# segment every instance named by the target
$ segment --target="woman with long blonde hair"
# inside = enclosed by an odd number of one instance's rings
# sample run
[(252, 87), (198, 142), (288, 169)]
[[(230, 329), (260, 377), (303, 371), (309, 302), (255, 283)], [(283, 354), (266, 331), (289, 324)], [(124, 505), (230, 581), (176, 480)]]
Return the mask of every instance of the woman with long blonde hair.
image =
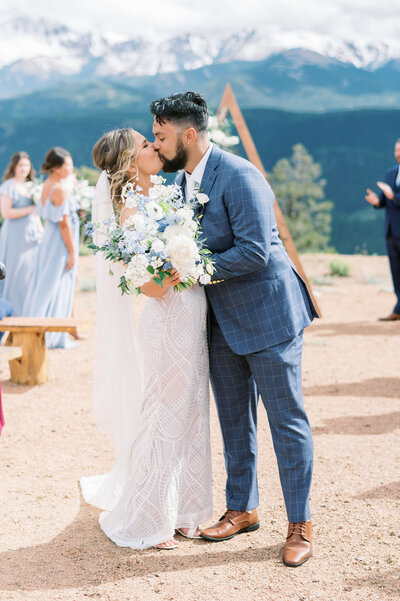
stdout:
[[(206, 303), (204, 291), (197, 284), (180, 293), (173, 290), (178, 274), (166, 279), (162, 287), (151, 281), (140, 288), (149, 298), (140, 318), (139, 332), (136, 332), (132, 303), (128, 296), (121, 296), (118, 283), (123, 267), (112, 264), (112, 276), (106, 260), (96, 254), (96, 278), (97, 306), (93, 397), (96, 422), (102, 430), (113, 437), (116, 451), (116, 461), (109, 475), (81, 478), (82, 493), (86, 501), (105, 510), (100, 517), (100, 525), (106, 535), (118, 545), (141, 549), (153, 546), (164, 550), (177, 547), (175, 532), (190, 538), (200, 538), (198, 526), (212, 516), (212, 505), (209, 421), (208, 355), (206, 340)], [(93, 148), (94, 163), (102, 172), (97, 184), (93, 208), (93, 220), (100, 222), (116, 214), (122, 222), (137, 209), (124, 209), (120, 194), (124, 184), (129, 181), (140, 187), (143, 195), (147, 195), (152, 184), (150, 177), (161, 170), (162, 164), (153, 146), (140, 133), (130, 129), (121, 129), (106, 133)], [(97, 233), (96, 243), (101, 242), (101, 234)]]
[(29, 155), (21, 150), (13, 155), (3, 177), (4, 182), (0, 187), (0, 210), (3, 221), (0, 236), (0, 261), (5, 264), (7, 272), (7, 278), (0, 283), (0, 293), (6, 300), (10, 302), (16, 315), (22, 315), (27, 289), (29, 285), (35, 268), (42, 230), (39, 218), (35, 213), (35, 205), (27, 184), (33, 180), (35, 173)]

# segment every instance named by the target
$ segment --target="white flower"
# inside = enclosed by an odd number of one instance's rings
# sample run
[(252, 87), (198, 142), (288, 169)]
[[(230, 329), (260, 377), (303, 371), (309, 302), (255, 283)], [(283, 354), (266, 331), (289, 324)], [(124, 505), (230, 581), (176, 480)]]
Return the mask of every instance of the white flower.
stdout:
[(129, 221), (135, 228), (137, 232), (142, 233), (144, 233), (146, 229), (146, 222), (145, 218), (142, 214), (138, 213), (130, 217)]
[(205, 205), (208, 201), (209, 203), (209, 196), (204, 193), (198, 193), (196, 196), (196, 201), (200, 203), (201, 205)]
[(239, 138), (236, 136), (229, 136), (225, 134), (222, 130), (217, 129), (213, 129), (209, 134), (210, 139), (220, 146), (228, 147), (236, 145), (239, 143)]
[(138, 254), (134, 255), (128, 265), (125, 276), (128, 283), (130, 287), (136, 288), (141, 286), (150, 280), (152, 276), (150, 274), (147, 270), (148, 264), (147, 258), (144, 255)]
[(214, 267), (213, 267), (212, 263), (207, 263), (206, 266), (206, 270), (208, 274), (213, 275), (214, 271)]
[(150, 177), (150, 181), (155, 185), (161, 185), (166, 181), (162, 176), (158, 175), (151, 175)]
[(177, 216), (181, 218), (184, 221), (189, 221), (193, 220), (194, 214), (193, 210), (191, 209), (187, 206), (186, 206), (177, 210)]
[(167, 226), (164, 232), (164, 237), (167, 242), (171, 240), (175, 237), (180, 236), (182, 231), (182, 227), (179, 225), (169, 225), (171, 226)]
[(164, 261), (161, 259), (157, 257), (150, 262), (150, 265), (155, 269), (156, 269), (162, 265), (163, 265)]
[(152, 244), (152, 248), (151, 246), (152, 251), (156, 253), (164, 251), (165, 245), (164, 247), (164, 243), (160, 239), (156, 239)]
[(162, 218), (164, 213), (162, 207), (155, 202), (154, 201), (150, 201), (146, 206), (146, 211), (148, 215), (151, 219), (157, 220)]
[(216, 116), (210, 116), (209, 119), (208, 125), (208, 129), (212, 130), (214, 129), (218, 129), (220, 125), (219, 118)]
[(135, 196), (130, 196), (126, 199), (125, 203), (125, 207), (128, 209), (132, 209), (136, 207), (137, 207), (137, 202)]
[(186, 280), (190, 274), (196, 267), (196, 262), (200, 260), (198, 248), (194, 240), (190, 239), (185, 236), (178, 235), (172, 238), (167, 244), (166, 251), (174, 267), (180, 273), (182, 281)]
[(199, 280), (201, 284), (205, 285), (209, 283), (211, 280), (211, 276), (208, 274), (205, 273), (201, 275), (200, 276)]

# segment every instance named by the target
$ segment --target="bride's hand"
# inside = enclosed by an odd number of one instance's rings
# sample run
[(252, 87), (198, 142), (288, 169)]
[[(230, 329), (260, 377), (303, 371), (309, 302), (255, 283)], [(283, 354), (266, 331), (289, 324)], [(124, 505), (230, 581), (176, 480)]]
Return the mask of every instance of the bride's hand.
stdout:
[(180, 274), (175, 270), (170, 271), (171, 276), (166, 275), (166, 277), (163, 281), (162, 286), (161, 286), (152, 280), (144, 285), (140, 288), (142, 293), (149, 297), (154, 298), (160, 298), (165, 295), (169, 288), (176, 285), (180, 282)]

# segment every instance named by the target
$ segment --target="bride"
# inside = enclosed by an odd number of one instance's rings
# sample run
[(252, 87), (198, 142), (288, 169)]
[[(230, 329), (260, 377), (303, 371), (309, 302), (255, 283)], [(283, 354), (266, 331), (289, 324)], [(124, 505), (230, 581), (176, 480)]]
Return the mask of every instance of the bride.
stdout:
[[(182, 292), (173, 292), (173, 285), (179, 281), (179, 275), (175, 273), (160, 286), (152, 281), (140, 288), (149, 299), (141, 315), (137, 333), (131, 300), (127, 295), (121, 296), (118, 285), (122, 267), (119, 263), (110, 265), (100, 255), (96, 255), (97, 306), (93, 394), (96, 423), (106, 433), (113, 437), (116, 451), (116, 462), (108, 475), (81, 478), (82, 493), (86, 501), (104, 510), (99, 517), (100, 527), (110, 539), (120, 546), (142, 549), (152, 546), (162, 549), (172, 549), (178, 545), (174, 535), (176, 531), (189, 538), (199, 538), (198, 525), (212, 517), (212, 505), (209, 417), (208, 353), (206, 339), (206, 302), (204, 290), (196, 284)], [(97, 184), (93, 208), (93, 221), (103, 221), (116, 213), (122, 222), (137, 209), (125, 209), (120, 200), (122, 188), (128, 181), (134, 182), (146, 197), (151, 186), (150, 175), (160, 172), (162, 164), (153, 146), (139, 133), (130, 128), (107, 132), (93, 147), (94, 164), (103, 171)], [(96, 232), (96, 243), (100, 242), (101, 234)]]

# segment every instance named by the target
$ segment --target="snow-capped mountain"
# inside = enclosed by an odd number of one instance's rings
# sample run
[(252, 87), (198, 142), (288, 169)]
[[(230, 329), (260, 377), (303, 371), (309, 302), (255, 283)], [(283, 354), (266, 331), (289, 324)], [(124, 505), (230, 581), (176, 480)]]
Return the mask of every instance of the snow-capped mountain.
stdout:
[(217, 37), (204, 32), (166, 38), (121, 35), (121, 34), (76, 31), (67, 26), (40, 19), (15, 16), (0, 18), (0, 97), (11, 96), (17, 93), (47, 87), (66, 79), (80, 80), (100, 79), (112, 76), (122, 78), (175, 72), (194, 69), (209, 65), (239, 61), (260, 61), (277, 54), (293, 49), (300, 48), (311, 51), (313, 55), (371, 70), (377, 69), (390, 60), (400, 58), (400, 38), (397, 46), (389, 45), (384, 42), (357, 43), (330, 36), (304, 31), (293, 33), (248, 29), (242, 30), (228, 36)]

